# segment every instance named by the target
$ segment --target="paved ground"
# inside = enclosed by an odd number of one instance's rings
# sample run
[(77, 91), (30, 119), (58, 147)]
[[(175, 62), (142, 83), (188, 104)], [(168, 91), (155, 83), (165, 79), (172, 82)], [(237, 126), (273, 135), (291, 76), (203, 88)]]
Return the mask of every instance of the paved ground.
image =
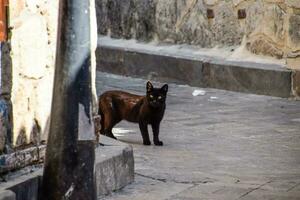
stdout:
[[(193, 91), (198, 88), (176, 85), (170, 85), (166, 114), (161, 127), (161, 138), (164, 143), (164, 147), (148, 146), (143, 146), (141, 137), (137, 125), (124, 122), (120, 123), (115, 130), (120, 140), (133, 145), (135, 158), (135, 182), (122, 190), (109, 196), (103, 197), (103, 200), (188, 200), (211, 200), (258, 199), (291, 200), (300, 199), (300, 102), (293, 101), (279, 98), (238, 93), (212, 89), (205, 89), (206, 95), (192, 96)], [(124, 77), (98, 73), (97, 83), (98, 93), (111, 89), (121, 89), (139, 94), (143, 94), (145, 90), (145, 80)]]

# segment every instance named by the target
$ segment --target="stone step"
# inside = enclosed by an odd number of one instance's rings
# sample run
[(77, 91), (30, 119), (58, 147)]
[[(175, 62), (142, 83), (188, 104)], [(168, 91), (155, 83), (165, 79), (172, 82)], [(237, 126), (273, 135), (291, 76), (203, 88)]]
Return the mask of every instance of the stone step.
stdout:
[[(120, 189), (133, 182), (134, 180), (134, 163), (133, 150), (131, 146), (127, 144), (109, 138), (101, 135), (100, 140), (104, 146), (100, 146), (95, 149), (95, 173), (97, 197), (103, 196)], [(30, 168), (30, 172), (19, 176), (20, 172), (15, 172), (15, 174), (10, 174), (5, 182), (0, 182), (0, 200), (34, 200), (38, 199), (39, 191), (42, 179), (43, 169), (41, 168)]]
[(169, 46), (157, 46), (149, 44), (142, 44), (131, 42), (124, 40), (116, 40), (105, 37), (100, 37), (97, 52), (97, 70), (110, 73), (135, 77), (139, 77), (167, 82), (186, 84), (193, 86), (214, 88), (242, 92), (281, 97), (292, 97), (292, 82), (291, 84), (292, 71), (279, 64), (253, 62), (249, 61), (242, 61), (228, 60), (221, 56), (196, 55), (193, 51), (186, 51), (172, 48)]

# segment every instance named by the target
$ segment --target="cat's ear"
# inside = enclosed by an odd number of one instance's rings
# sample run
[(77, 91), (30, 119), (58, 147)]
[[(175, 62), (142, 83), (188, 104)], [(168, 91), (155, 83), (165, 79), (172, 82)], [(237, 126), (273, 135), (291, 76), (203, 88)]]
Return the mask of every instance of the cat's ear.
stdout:
[(149, 80), (146, 85), (147, 94), (148, 92), (152, 92), (153, 88), (153, 86), (151, 82)]
[(166, 93), (168, 92), (168, 85), (166, 84), (162, 86), (161, 90)]

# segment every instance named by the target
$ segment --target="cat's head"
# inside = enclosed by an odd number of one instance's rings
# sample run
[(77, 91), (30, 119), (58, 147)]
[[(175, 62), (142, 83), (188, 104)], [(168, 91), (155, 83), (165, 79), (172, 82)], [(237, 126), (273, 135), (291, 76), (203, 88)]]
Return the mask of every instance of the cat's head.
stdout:
[(163, 106), (165, 103), (168, 90), (168, 85), (166, 84), (164, 85), (160, 88), (154, 88), (151, 82), (149, 80), (146, 85), (146, 92), (147, 90), (146, 96), (149, 103), (151, 107), (157, 108)]

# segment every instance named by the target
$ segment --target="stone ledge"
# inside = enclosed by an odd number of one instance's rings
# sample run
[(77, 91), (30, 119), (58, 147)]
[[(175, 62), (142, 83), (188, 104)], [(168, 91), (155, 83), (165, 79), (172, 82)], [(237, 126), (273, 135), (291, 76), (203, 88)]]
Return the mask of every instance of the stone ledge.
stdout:
[(105, 145), (96, 149), (95, 156), (96, 163), (95, 166), (95, 172), (96, 184), (97, 196), (105, 195), (122, 188), (130, 183), (134, 181), (134, 163), (133, 150), (131, 146), (127, 144), (121, 142), (101, 135), (100, 138), (101, 143)]
[(277, 64), (270, 64), (244, 61), (229, 61), (219, 56), (194, 55), (192, 50), (188, 51), (174, 50), (168, 46), (150, 47), (152, 45), (142, 44), (138, 44), (130, 46), (126, 46), (127, 42), (122, 42), (122, 40), (104, 39), (100, 38), (97, 53), (97, 70), (105, 72), (136, 77), (141, 77), (154, 80), (165, 81), (182, 84), (187, 84), (194, 86), (214, 88), (242, 92), (282, 97), (289, 97), (292, 95), (291, 91), (291, 76), (292, 72), (281, 65)]
[(300, 70), (294, 70), (293, 72), (292, 79), (292, 83), (294, 97), (295, 95), (299, 100), (300, 98)]
[[(132, 147), (128, 145), (101, 135), (101, 142), (105, 146), (99, 146), (95, 151), (96, 158), (95, 161), (95, 173), (97, 193), (98, 197), (120, 189), (134, 181), (134, 163), (133, 152)], [(43, 172), (42, 168), (35, 171), (35, 172), (12, 179), (5, 182), (0, 183), (0, 200), (38, 200), (39, 189)]]
[(27, 166), (43, 162), (45, 154), (46, 149), (46, 145), (39, 145), (41, 146), (32, 147), (22, 150), (15, 150), (17, 151), (12, 153), (1, 155), (0, 158), (0, 174), (3, 174), (23, 168)]

